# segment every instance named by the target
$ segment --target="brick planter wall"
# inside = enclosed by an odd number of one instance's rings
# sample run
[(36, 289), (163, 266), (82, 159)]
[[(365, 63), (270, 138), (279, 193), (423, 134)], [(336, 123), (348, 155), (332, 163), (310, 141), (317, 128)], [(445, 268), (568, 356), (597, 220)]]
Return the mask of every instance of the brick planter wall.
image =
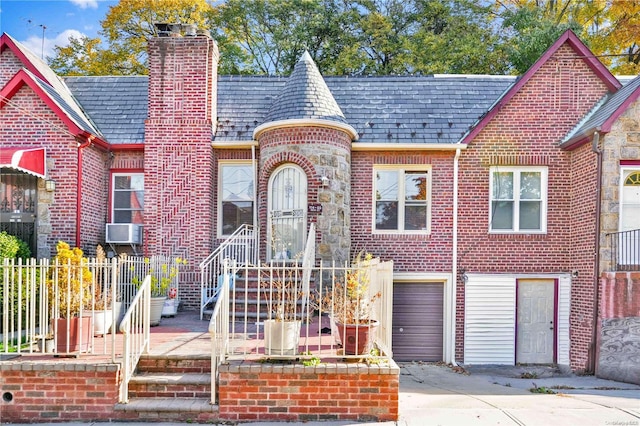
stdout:
[(219, 396), (220, 418), (232, 421), (308, 421), (329, 420), (396, 421), (398, 416), (399, 368), (393, 361), (390, 365), (340, 364), (329, 363), (313, 366), (266, 364), (232, 362), (220, 367), (220, 385)]
[(107, 421), (123, 414), (114, 414), (114, 406), (118, 399), (119, 364), (101, 364), (97, 365), (53, 362), (29, 362), (27, 363), (0, 363), (0, 392), (2, 396), (0, 403), (0, 419), (4, 422), (34, 423), (72, 421)]

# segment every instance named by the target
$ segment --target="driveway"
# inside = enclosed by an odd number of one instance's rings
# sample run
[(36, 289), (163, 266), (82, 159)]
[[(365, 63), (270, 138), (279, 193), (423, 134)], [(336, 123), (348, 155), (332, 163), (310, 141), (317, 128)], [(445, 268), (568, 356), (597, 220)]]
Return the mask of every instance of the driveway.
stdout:
[(602, 426), (607, 425), (640, 426), (640, 386), (599, 379), (592, 376), (579, 376), (561, 373), (554, 369), (545, 367), (506, 367), (502, 366), (453, 368), (443, 365), (416, 363), (401, 363), (400, 392), (400, 420), (397, 425), (523, 425)]

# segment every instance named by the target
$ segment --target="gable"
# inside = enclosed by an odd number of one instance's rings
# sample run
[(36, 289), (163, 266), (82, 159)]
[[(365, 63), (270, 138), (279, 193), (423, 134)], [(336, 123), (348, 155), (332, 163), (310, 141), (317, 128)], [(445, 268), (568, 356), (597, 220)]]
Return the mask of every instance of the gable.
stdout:
[[(550, 115), (555, 110), (562, 114), (561, 123), (573, 116), (573, 112), (579, 112), (572, 125), (583, 117), (601, 97), (610, 92), (616, 92), (622, 85), (579, 39), (572, 31), (567, 30), (492, 107), (461, 140), (462, 143), (469, 143), (508, 105), (522, 92), (529, 97), (528, 113), (517, 119), (530, 118), (537, 113)], [(585, 96), (584, 90), (601, 93), (594, 101), (591, 95)], [(542, 110), (551, 101), (555, 107), (550, 110)], [(568, 107), (569, 111), (562, 109)], [(588, 105), (585, 109), (584, 104)]]

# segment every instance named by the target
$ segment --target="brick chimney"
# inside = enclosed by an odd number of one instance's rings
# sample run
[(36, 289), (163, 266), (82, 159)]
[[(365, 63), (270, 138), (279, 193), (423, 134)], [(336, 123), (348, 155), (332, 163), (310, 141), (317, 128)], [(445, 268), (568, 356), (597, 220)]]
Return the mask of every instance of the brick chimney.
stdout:
[(213, 237), (213, 160), (211, 144), (216, 115), (218, 49), (213, 39), (196, 31), (192, 26), (158, 24), (159, 36), (150, 39), (148, 46), (149, 77), (148, 116), (145, 125), (144, 167), (145, 177), (145, 218), (144, 237), (145, 255), (161, 254), (185, 257), (191, 265), (196, 265), (211, 252)]

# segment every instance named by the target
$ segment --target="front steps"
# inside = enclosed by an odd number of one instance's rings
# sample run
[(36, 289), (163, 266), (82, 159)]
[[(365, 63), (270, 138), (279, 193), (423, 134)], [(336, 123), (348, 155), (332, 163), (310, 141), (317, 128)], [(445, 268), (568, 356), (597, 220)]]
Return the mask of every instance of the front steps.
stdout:
[(200, 355), (193, 356), (185, 355), (157, 356), (145, 355), (140, 360), (136, 373), (129, 383), (129, 403), (116, 405), (115, 410), (122, 412), (125, 419), (152, 422), (169, 421), (192, 422), (209, 422), (218, 420), (219, 416), (218, 406), (210, 404), (211, 392), (211, 357)]

